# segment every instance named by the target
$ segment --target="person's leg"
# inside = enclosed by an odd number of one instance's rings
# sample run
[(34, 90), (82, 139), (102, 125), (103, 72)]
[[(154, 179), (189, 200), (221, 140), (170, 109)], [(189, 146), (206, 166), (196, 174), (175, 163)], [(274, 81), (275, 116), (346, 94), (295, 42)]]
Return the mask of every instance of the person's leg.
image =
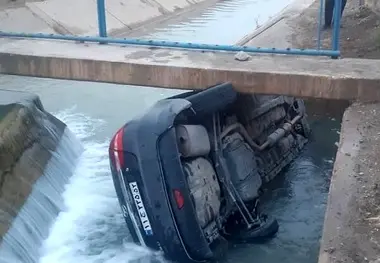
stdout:
[(325, 23), (324, 28), (327, 28), (331, 27), (333, 15), (334, 5), (335, 0), (326, 0), (325, 3)]
[[(347, 0), (342, 0), (341, 7), (341, 17), (342, 19), (343, 14), (346, 4)], [(342, 22), (341, 20), (340, 27), (343, 28)]]
[(347, 0), (342, 0), (342, 4), (341, 15), (342, 17), (346, 4)]

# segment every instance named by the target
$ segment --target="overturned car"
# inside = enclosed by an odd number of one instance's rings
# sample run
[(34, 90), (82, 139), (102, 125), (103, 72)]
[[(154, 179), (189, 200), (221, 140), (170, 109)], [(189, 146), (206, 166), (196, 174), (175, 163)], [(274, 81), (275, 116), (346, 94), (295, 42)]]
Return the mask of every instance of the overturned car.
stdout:
[(275, 235), (279, 227), (276, 219), (259, 211), (259, 198), (262, 185), (269, 181), (294, 159), (307, 141), (310, 131), (306, 117), (305, 108), (302, 100), (281, 96), (265, 96), (237, 93), (230, 84), (226, 83), (203, 90), (184, 93), (159, 101), (146, 113), (123, 126), (115, 135), (110, 144), (109, 152), (112, 175), (115, 188), (126, 222), (135, 243), (157, 250), (162, 250), (168, 259), (183, 262), (200, 262), (214, 260), (223, 255), (228, 242), (260, 242)]

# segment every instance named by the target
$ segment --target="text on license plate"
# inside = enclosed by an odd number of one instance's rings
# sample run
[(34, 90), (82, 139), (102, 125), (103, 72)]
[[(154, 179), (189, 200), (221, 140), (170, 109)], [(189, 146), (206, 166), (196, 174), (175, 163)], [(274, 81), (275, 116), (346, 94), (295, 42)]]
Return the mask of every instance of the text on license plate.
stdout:
[(131, 182), (129, 184), (131, 191), (137, 210), (143, 228), (147, 235), (153, 235), (152, 230), (149, 219), (147, 214), (140, 194), (139, 189), (136, 182)]

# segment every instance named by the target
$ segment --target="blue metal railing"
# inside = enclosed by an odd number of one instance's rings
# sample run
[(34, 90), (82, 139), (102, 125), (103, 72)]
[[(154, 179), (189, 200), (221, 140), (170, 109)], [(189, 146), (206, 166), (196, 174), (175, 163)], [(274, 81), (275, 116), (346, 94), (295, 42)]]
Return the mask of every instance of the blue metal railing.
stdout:
[(105, 0), (97, 0), (97, 10), (98, 20), (99, 36), (104, 38), (107, 37), (107, 32), (106, 19)]
[(317, 40), (317, 49), (320, 50), (321, 48), (321, 38), (322, 28), (323, 18), (324, 4), (325, 0), (320, 0), (319, 17), (318, 25)]
[(242, 51), (256, 53), (278, 54), (297, 55), (320, 56), (329, 56), (333, 58), (336, 58), (340, 56), (339, 44), (340, 24), (340, 12), (342, 4), (342, 0), (335, 0), (334, 9), (332, 43), (332, 49), (328, 50), (320, 48), (321, 44), (321, 27), (323, 11), (323, 0), (321, 0), (318, 25), (318, 32), (317, 49), (298, 49), (288, 48), (284, 49), (229, 45), (208, 44), (162, 41), (137, 39), (117, 38), (107, 37), (106, 17), (105, 0), (97, 0), (98, 30), (99, 36), (85, 36), (63, 35), (54, 34), (32, 33), (0, 32), (0, 37), (24, 38), (64, 40), (86, 42), (94, 42), (112, 44), (152, 46), (154, 47), (173, 48), (190, 49), (216, 51), (228, 51), (237, 52)]
[(245, 46), (208, 44), (190, 43), (186, 43), (167, 41), (148, 40), (140, 39), (129, 39), (101, 37), (80, 36), (66, 35), (43, 34), (15, 33), (0, 32), (0, 36), (8, 37), (25, 38), (47, 39), (62, 40), (67, 40), (83, 42), (97, 42), (101, 43), (146, 46), (170, 48), (190, 49), (216, 51), (223, 51), (238, 52), (240, 51), (256, 53), (264, 53), (279, 54), (300, 55), (323, 56), (339, 56), (339, 51), (329, 50), (303, 49), (295, 49), (289, 48), (285, 49), (267, 48)]
[(341, 21), (341, 16), (342, 0), (335, 0), (334, 10), (333, 15), (334, 19), (333, 26), (332, 45), (332, 49), (335, 50), (339, 50), (340, 31)]

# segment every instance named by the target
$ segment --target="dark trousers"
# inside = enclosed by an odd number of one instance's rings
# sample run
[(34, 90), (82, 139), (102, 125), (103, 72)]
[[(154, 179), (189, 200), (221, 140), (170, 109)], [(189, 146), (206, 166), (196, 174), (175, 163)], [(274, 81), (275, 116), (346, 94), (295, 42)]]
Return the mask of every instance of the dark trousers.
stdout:
[[(325, 0), (325, 26), (331, 26), (332, 22), (333, 14), (334, 12), (335, 0)], [(341, 15), (343, 14), (344, 9), (346, 5), (347, 0), (342, 0)]]

